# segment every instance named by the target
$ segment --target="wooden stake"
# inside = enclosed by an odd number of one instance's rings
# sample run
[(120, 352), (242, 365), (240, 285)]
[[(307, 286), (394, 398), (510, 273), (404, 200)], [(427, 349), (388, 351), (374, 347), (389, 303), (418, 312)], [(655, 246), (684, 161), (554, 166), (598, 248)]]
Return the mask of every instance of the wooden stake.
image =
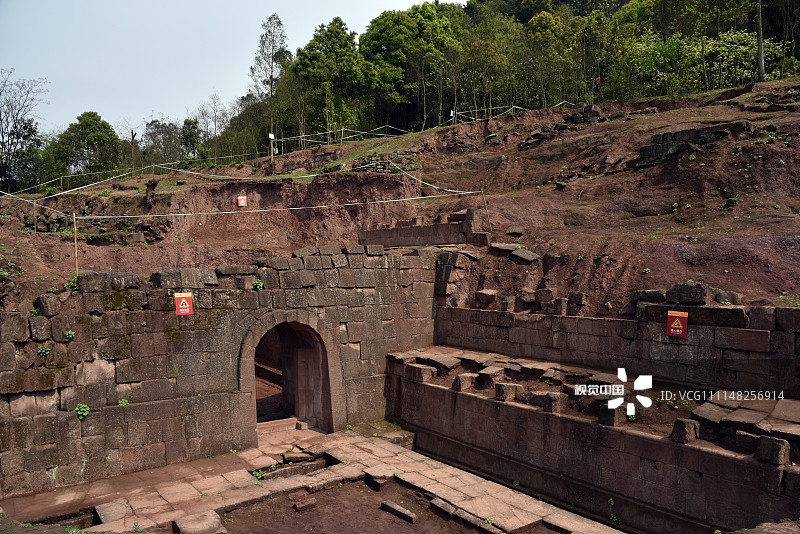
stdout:
[(487, 221), (489, 225), (490, 232), (493, 232), (493, 227), (489, 216), (488, 207), (483, 190), (484, 189), (481, 189), (481, 193), (483, 200), (484, 205), (487, 218)]
[(78, 259), (77, 235), (77, 228), (76, 215), (73, 211), (73, 220), (74, 242), (75, 266), (75, 272), (76, 278), (79, 274)]

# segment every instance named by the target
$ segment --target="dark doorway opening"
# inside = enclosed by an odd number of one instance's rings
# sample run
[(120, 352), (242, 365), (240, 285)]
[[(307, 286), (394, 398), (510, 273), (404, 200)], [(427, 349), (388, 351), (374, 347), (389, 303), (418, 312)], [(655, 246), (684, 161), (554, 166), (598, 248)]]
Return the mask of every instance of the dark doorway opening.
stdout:
[(258, 343), (255, 354), (256, 396), (257, 422), (270, 421), (294, 417), (324, 429), (329, 425), (324, 414), (330, 412), (329, 407), (324, 406), (325, 402), (330, 403), (329, 385), (323, 377), (327, 376), (325, 366), (325, 347), (319, 334), (307, 325), (295, 322), (286, 322), (277, 325), (266, 333)]

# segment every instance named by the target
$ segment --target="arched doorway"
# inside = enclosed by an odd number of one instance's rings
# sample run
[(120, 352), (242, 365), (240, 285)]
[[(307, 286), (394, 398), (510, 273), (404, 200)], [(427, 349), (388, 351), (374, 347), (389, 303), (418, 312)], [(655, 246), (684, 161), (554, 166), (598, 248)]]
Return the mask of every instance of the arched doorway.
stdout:
[(293, 416), (326, 430), (332, 428), (330, 400), (330, 387), (328, 379), (327, 356), (324, 342), (318, 333), (310, 326), (297, 322), (282, 322), (267, 331), (258, 342), (254, 353), (255, 374), (256, 414), (258, 422), (280, 419)]

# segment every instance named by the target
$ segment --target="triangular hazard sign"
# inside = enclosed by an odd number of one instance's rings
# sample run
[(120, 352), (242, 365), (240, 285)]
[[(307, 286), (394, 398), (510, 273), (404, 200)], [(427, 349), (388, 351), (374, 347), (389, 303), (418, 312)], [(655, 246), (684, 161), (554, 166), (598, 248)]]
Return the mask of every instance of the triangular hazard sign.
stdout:
[(185, 298), (181, 300), (179, 304), (179, 308), (188, 308), (189, 306), (186, 299)]
[(671, 324), (671, 328), (682, 328), (682, 324), (679, 318), (676, 318), (672, 325)]

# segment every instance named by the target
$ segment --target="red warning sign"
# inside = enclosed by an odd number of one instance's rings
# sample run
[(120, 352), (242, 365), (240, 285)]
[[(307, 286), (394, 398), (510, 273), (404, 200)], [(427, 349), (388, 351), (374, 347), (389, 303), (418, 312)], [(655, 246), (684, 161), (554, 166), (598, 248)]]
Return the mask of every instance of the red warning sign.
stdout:
[(247, 207), (247, 197), (244, 195), (239, 195), (237, 198), (237, 203), (239, 207)]
[(175, 293), (175, 303), (176, 315), (180, 316), (185, 315), (193, 315), (192, 293)]
[(669, 336), (685, 338), (687, 336), (688, 320), (688, 312), (668, 311), (667, 326), (667, 335)]

